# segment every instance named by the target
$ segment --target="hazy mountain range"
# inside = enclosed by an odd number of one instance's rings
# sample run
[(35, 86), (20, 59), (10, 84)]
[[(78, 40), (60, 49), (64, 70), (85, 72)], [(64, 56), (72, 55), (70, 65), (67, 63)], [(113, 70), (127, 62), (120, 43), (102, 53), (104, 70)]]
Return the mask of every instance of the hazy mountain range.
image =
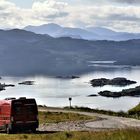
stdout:
[(15, 29), (11, 30), (0, 30), (0, 75), (17, 75), (21, 76), (28, 75), (43, 75), (41, 74), (50, 75), (64, 75), (79, 74), (94, 70), (94, 67), (89, 67), (88, 61), (100, 60), (109, 61), (114, 60), (112, 61), (117, 61), (116, 64), (123, 65), (140, 65), (140, 40), (133, 40), (116, 42), (114, 41), (91, 41), (80, 39), (75, 39), (68, 37), (54, 38), (48, 35), (35, 34), (35, 33), (23, 30)]
[(140, 33), (136, 33), (118, 32), (105, 28), (101, 27), (89, 27), (84, 29), (78, 28), (63, 27), (59, 25), (51, 23), (50, 24), (46, 24), (38, 26), (28, 26), (24, 28), (24, 30), (31, 31), (38, 34), (47, 34), (53, 37), (70, 37), (79, 39), (94, 40), (109, 40), (120, 41), (134, 39), (140, 39)]

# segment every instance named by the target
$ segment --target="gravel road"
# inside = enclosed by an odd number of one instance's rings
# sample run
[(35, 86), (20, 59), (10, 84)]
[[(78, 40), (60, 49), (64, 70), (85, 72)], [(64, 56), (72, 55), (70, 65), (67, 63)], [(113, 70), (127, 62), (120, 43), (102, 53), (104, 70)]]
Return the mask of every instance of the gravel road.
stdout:
[(78, 121), (65, 122), (53, 123), (41, 124), (39, 127), (39, 131), (95, 131), (108, 130), (108, 129), (112, 130), (116, 129), (131, 128), (140, 128), (140, 120), (133, 119), (131, 118), (117, 117), (106, 115), (104, 115), (96, 113), (91, 113), (75, 111), (70, 111), (62, 109), (48, 108), (49, 109), (38, 109), (41, 111), (58, 112), (62, 112), (66, 113), (68, 112), (81, 114), (89, 116), (93, 116), (97, 117), (97, 120)]

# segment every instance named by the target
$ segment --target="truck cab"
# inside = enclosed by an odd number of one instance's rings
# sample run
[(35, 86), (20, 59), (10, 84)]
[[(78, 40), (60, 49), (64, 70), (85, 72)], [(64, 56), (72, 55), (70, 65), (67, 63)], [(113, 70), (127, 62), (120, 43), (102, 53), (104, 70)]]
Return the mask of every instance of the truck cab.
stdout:
[(29, 130), (33, 132), (35, 132), (38, 127), (39, 123), (38, 118), (38, 112), (37, 105), (35, 99), (28, 99), (24, 97), (22, 97), (18, 99), (14, 98), (7, 98), (4, 100), (0, 100), (0, 129), (2, 129), (6, 130), (7, 133), (13, 133), (20, 130), (21, 131), (25, 131)]

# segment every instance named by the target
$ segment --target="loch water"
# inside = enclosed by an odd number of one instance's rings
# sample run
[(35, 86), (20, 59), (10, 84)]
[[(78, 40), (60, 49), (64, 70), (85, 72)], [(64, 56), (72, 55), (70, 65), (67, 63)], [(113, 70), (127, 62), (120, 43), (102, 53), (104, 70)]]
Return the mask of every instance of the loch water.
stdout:
[[(60, 107), (69, 106), (69, 97), (73, 98), (72, 99), (72, 106), (78, 106), (102, 109), (117, 111), (126, 111), (131, 108), (138, 104), (140, 101), (140, 97), (127, 97), (115, 98), (101, 97), (103, 96), (88, 97), (88, 95), (95, 94), (99, 95), (98, 94), (99, 91), (107, 90), (114, 91), (121, 91), (122, 89), (126, 89), (135, 87), (140, 85), (140, 67), (122, 67), (118, 68), (101, 70), (92, 71), (92, 72), (81, 75), (80, 74), (80, 78), (74, 79), (64, 79), (53, 77), (42, 76), (24, 77), (12, 77), (4, 76), (0, 81), (2, 83), (11, 84), (15, 84), (15, 87), (7, 87), (6, 90), (0, 92), (0, 99), (3, 99), (9, 97), (17, 97), (15, 98), (23, 97), (34, 98), (38, 101), (36, 102), (40, 105), (43, 105), (55, 107)], [(130, 80), (134, 80), (138, 82), (137, 83), (129, 86), (121, 87), (112, 86), (96, 87), (92, 87), (89, 82), (91, 80), (97, 78), (114, 78), (116, 77), (124, 77)], [(17, 83), (27, 80), (31, 80), (35, 81), (35, 85), (20, 85)]]

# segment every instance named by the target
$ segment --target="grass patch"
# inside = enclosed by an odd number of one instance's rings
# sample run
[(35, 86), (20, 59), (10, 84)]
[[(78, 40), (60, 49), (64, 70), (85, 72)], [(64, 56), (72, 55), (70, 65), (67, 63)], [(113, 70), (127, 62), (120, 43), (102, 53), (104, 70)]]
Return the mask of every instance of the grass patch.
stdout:
[[(69, 108), (70, 107), (65, 107), (62, 109), (66, 110), (75, 111), (87, 112), (96, 113), (108, 115), (113, 116), (124, 117), (131, 118), (140, 119), (140, 104), (137, 105), (137, 106), (131, 109), (126, 112), (122, 111), (117, 112), (108, 110), (97, 109), (93, 109), (86, 107), (80, 107), (76, 106)], [(41, 108), (47, 109), (47, 107), (45, 106), (38, 106)]]
[(140, 104), (137, 105), (137, 106), (131, 109), (126, 112), (122, 111), (116, 112), (108, 110), (93, 109), (86, 107), (76, 107), (78, 106), (73, 107), (70, 109), (69, 107), (65, 107), (64, 109), (69, 110), (78, 111), (87, 112), (96, 113), (108, 115), (113, 116), (124, 117), (131, 118), (140, 119)]
[(138, 105), (128, 111), (128, 114), (132, 116), (134, 117), (132, 118), (140, 119), (140, 104), (138, 104)]
[(34, 134), (36, 135), (30, 134), (23, 134), (7, 135), (1, 134), (0, 137), (1, 140), (139, 140), (140, 136), (140, 130), (117, 130), (115, 131), (96, 132), (61, 132), (49, 134)]
[(62, 122), (71, 121), (86, 120), (95, 119), (95, 117), (92, 117), (84, 115), (73, 113), (69, 113), (55, 112), (39, 112), (39, 119), (40, 123), (55, 123)]
[(71, 110), (69, 107), (65, 107), (64, 109), (69, 110), (78, 111), (87, 112), (96, 113), (109, 115), (113, 116), (124, 117), (130, 117), (130, 115), (126, 112), (121, 111), (117, 112), (112, 111), (108, 110), (94, 109), (93, 109), (86, 107), (82, 107), (74, 106), (76, 107), (72, 107)]

